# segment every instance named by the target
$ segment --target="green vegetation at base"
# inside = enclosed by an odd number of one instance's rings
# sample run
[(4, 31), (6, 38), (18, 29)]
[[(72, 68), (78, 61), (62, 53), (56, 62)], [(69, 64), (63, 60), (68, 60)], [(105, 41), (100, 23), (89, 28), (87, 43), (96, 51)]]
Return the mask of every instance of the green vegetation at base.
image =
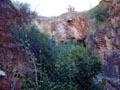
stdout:
[[(21, 30), (15, 29), (17, 30), (12, 30), (12, 33), (17, 42), (23, 44), (24, 48), (31, 52), (32, 56), (31, 58), (33, 59), (36, 66), (37, 76), (37, 84), (39, 85), (36, 85), (35, 77), (32, 78), (30, 77), (26, 74), (23, 78), (24, 83), (23, 90), (28, 90), (31, 88), (34, 90), (81, 90), (99, 90), (98, 87), (98, 85), (94, 83), (93, 79), (95, 79), (97, 74), (101, 73), (101, 65), (97, 57), (93, 56), (88, 47), (86, 47), (86, 48), (81, 45), (79, 45), (76, 43), (70, 42), (63, 44), (61, 44), (57, 46), (51, 43), (47, 36), (39, 32), (39, 31), (35, 25), (32, 25), (29, 29)], [(34, 69), (35, 69), (34, 65), (33, 68)], [(101, 83), (100, 81), (99, 84)]]
[[(54, 44), (49, 40), (49, 36), (47, 36), (41, 33), (40, 32), (36, 25), (35, 25), (30, 22), (31, 23), (28, 23), (22, 27), (17, 26), (16, 23), (14, 23), (12, 29), (11, 27), (11, 31), (13, 35), (16, 42), (20, 43), (30, 56), (30, 60), (28, 60), (32, 65), (32, 67), (29, 67), (33, 73), (30, 77), (28, 72), (26, 75), (22, 76), (23, 80), (23, 86), (22, 90), (102, 90), (101, 88), (105, 87), (104, 86), (102, 82), (99, 82), (95, 83), (96, 77), (98, 74), (102, 72), (100, 62), (97, 57), (93, 56), (88, 47), (83, 47), (83, 46), (73, 42), (64, 43), (57, 46)], [(22, 24), (24, 21), (24, 17), (23, 19), (22, 17), (23, 21)]]

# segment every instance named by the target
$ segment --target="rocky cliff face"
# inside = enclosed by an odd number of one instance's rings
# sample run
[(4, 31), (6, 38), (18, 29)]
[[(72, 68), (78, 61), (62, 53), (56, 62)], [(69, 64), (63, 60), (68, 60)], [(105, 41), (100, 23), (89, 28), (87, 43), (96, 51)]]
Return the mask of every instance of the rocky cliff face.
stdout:
[(119, 28), (120, 21), (119, 23), (120, 19), (119, 8), (120, 5), (117, 0), (102, 0), (102, 5), (110, 4), (109, 5), (109, 9), (108, 14), (109, 12), (109, 18), (108, 16), (110, 25), (111, 26), (107, 26), (102, 29), (96, 31), (93, 36), (92, 35), (90, 39), (91, 43), (90, 43), (93, 53), (100, 57), (101, 61), (103, 65), (103, 67), (104, 75), (107, 81), (107, 84), (105, 90), (120, 90), (120, 26)]
[[(100, 57), (101, 61), (103, 65), (103, 69), (105, 78), (108, 80), (107, 89), (105, 90), (109, 89), (107, 90), (119, 90), (120, 88), (120, 57), (119, 59), (120, 55), (120, 32), (119, 28), (118, 30), (116, 30), (110, 27), (106, 27), (106, 28), (99, 30), (92, 36), (91, 41), (92, 39), (91, 47), (94, 53), (95, 54)], [(109, 86), (111, 87), (108, 87)], [(112, 89), (113, 88), (115, 89)]]
[(68, 41), (74, 39), (79, 40), (77, 41), (81, 40), (85, 40), (85, 39), (87, 36), (87, 32), (89, 31), (89, 27), (87, 19), (81, 16), (80, 15), (78, 12), (72, 11), (73, 12), (69, 12), (57, 17), (52, 18), (47, 20), (40, 20), (38, 24), (41, 31), (42, 32), (49, 34), (52, 36), (55, 36), (57, 40), (57, 43), (64, 41)]
[[(0, 0), (0, 50), (0, 70), (4, 71), (5, 72), (5, 76), (0, 76), (0, 90), (10, 90), (14, 88), (16, 90), (21, 90), (22, 85), (22, 81), (21, 77), (27, 72), (29, 71), (27, 67), (29, 67), (28, 61), (27, 61), (29, 58), (26, 53), (24, 49), (22, 49), (21, 45), (15, 42), (11, 35), (10, 28), (14, 20), (19, 17), (19, 13), (12, 5), (10, 1), (11, 0)], [(95, 35), (90, 36), (89, 43), (94, 54), (98, 56), (99, 56), (103, 65), (104, 75), (107, 81), (107, 84), (105, 88), (107, 90), (120, 90), (120, 25), (120, 10), (119, 12), (120, 5), (117, 0), (102, 0), (101, 5), (106, 5), (110, 6), (108, 11), (109, 15), (108, 19), (109, 19), (110, 26), (107, 26), (102, 29), (98, 30), (93, 34)], [(79, 41), (85, 41), (88, 35), (89, 31), (89, 25), (87, 19), (81, 16), (78, 12), (73, 11), (64, 14), (60, 16), (51, 18), (40, 18), (37, 22), (38, 25), (41, 31), (42, 32), (48, 34), (57, 38), (57, 43), (59, 43), (63, 41), (68, 41), (74, 39), (78, 40)]]
[(28, 64), (27, 59), (28, 61), (28, 57), (24, 49), (21, 48), (20, 44), (15, 43), (12, 37), (10, 30), (10, 28), (12, 24), (15, 19), (15, 18), (19, 17), (19, 13), (17, 11), (12, 5), (11, 1), (9, 0), (0, 0), (0, 69), (4, 71), (7, 74), (4, 76), (0, 76), (0, 90), (9, 90), (13, 89), (17, 90), (21, 90), (22, 80), (21, 81), (22, 74), (23, 76), (26, 72)]

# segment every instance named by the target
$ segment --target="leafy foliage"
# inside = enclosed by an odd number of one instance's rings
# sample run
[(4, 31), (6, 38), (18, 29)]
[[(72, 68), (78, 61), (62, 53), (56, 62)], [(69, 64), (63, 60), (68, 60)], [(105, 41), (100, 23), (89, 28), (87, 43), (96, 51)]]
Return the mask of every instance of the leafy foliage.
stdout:
[(91, 18), (94, 18), (95, 17), (97, 21), (102, 22), (106, 21), (107, 18), (109, 14), (107, 12), (109, 8), (109, 6), (101, 7), (102, 6), (97, 6), (93, 9), (91, 9), (93, 10), (89, 12), (91, 12)]
[(92, 9), (88, 11), (88, 14), (91, 20), (91, 28), (94, 33), (97, 29), (98, 30), (104, 28), (105, 26), (109, 26), (110, 25), (109, 21), (110, 23), (109, 18), (109, 14), (108, 10), (109, 12), (109, 7), (111, 6), (107, 5), (104, 5), (100, 4), (98, 5)]
[[(69, 53), (67, 53), (67, 57), (75, 62), (74, 63), (75, 68), (73, 72), (72, 70), (73, 74), (73, 78), (72, 78), (74, 83), (76, 83), (76, 84), (78, 88), (78, 89), (85, 90), (94, 90), (95, 86), (96, 87), (98, 86), (94, 84), (93, 79), (94, 78), (100, 73), (101, 69), (101, 65), (98, 59), (96, 58), (98, 57), (93, 56), (88, 47), (86, 48), (82, 47), (84, 46), (77, 46), (79, 45), (75, 46), (74, 49), (73, 47)], [(97, 90), (99, 90), (98, 88)]]
[[(92, 82), (96, 75), (100, 73), (101, 69), (101, 65), (98, 59), (92, 55), (89, 49), (90, 48), (84, 48), (83, 46), (72, 43), (62, 44), (58, 46), (54, 45), (49, 41), (48, 37), (43, 34), (41, 34), (35, 26), (31, 26), (31, 28), (22, 31), (16, 30), (15, 29), (13, 33), (17, 42), (24, 44), (25, 47), (29, 47), (29, 49), (33, 54), (36, 59), (34, 59), (37, 67), (37, 71), (38, 85), (39, 83), (38, 89), (47, 90), (72, 90), (83, 89), (84, 87), (88, 87), (84, 90), (93, 90), (93, 84)], [(31, 78), (30, 77), (30, 81), (27, 76), (24, 78), (25, 84), (26, 82), (25, 86), (29, 89), (32, 85), (34, 88), (34, 84), (36, 83), (31, 83), (35, 80)]]
[[(97, 57), (93, 56), (88, 47), (86, 48), (81, 45), (69, 42), (65, 44), (61, 44), (57, 46), (51, 43), (50, 39), (49, 41), (49, 36), (47, 36), (41, 33), (40, 32), (36, 25), (35, 25), (31, 23), (26, 25), (25, 25), (21, 28), (14, 24), (11, 31), (14, 37), (16, 42), (21, 43), (24, 49), (25, 48), (27, 50), (30, 55), (31, 58), (30, 61), (33, 65), (32, 69), (34, 69), (34, 71), (35, 75), (31, 76), (31, 77), (26, 74), (23, 78), (24, 83), (23, 90), (95, 90), (94, 88), (98, 86), (96, 85), (95, 85), (93, 80), (100, 72), (101, 74), (101, 65)], [(28, 17), (24, 18), (24, 16), (23, 15), (23, 19), (29, 19)], [(100, 89), (95, 89), (98, 90)]]
[(120, 0), (118, 0), (117, 3), (120, 3)]

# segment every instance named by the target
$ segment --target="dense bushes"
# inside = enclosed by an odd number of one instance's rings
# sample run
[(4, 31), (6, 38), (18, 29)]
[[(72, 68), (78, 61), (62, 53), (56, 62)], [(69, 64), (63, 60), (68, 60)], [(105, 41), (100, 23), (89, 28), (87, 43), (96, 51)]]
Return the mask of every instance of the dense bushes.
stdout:
[(94, 33), (97, 29), (98, 30), (104, 28), (104, 27), (109, 25), (110, 24), (109, 21), (109, 14), (108, 10), (109, 12), (109, 7), (111, 6), (108, 5), (104, 5), (100, 4), (98, 5), (92, 9), (88, 11), (88, 14), (90, 18), (91, 23), (90, 21), (91, 25), (91, 28)]
[[(25, 30), (20, 31), (19, 29), (18, 31), (19, 27), (16, 31), (14, 27), (14, 30), (12, 30), (12, 33), (15, 38), (17, 42), (21, 43), (26, 50), (27, 47), (28, 51), (33, 55), (31, 55), (32, 57), (30, 58), (34, 59), (35, 65), (37, 68), (37, 79), (41, 81), (39, 82), (38, 83), (39, 85), (43, 85), (42, 84), (41, 82), (43, 78), (48, 79), (47, 78), (48, 75), (49, 77), (49, 79), (53, 79), (53, 75), (52, 77), (53, 73), (55, 73), (52, 71), (55, 71), (52, 69), (55, 69), (54, 65), (55, 62), (51, 54), (52, 50), (50, 43), (49, 45), (49, 41), (48, 39), (45, 35), (40, 33), (36, 27), (37, 26), (33, 25), (31, 27), (30, 25), (28, 29), (28, 27), (24, 27)], [(28, 85), (31, 86), (35, 86), (33, 85)], [(44, 73), (47, 72), (47, 74)], [(47, 90), (49, 89), (44, 89)], [(34, 66), (33, 68), (35, 68)], [(53, 72), (52, 74), (51, 72), (52, 72)], [(42, 78), (40, 77), (44, 77)]]
[[(90, 48), (84, 48), (83, 46), (79, 45), (73, 43), (61, 44), (58, 46), (55, 45), (51, 43), (47, 36), (44, 36), (46, 35), (40, 33), (36, 27), (37, 26), (31, 25), (33, 26), (29, 26), (29, 30), (27, 27), (26, 29), (21, 31), (19, 30), (13, 30), (13, 32), (12, 32), (17, 42), (18, 42), (24, 45), (24, 47), (27, 47), (32, 54), (37, 70), (37, 79), (38, 85), (37, 89), (40, 90), (81, 90), (79, 89), (86, 90), (92, 90), (94, 89), (96, 85), (94, 84), (93, 80), (96, 76), (96, 75), (100, 73), (101, 69), (101, 65), (98, 59), (92, 55), (89, 49)], [(26, 88), (26, 90), (30, 88), (32, 88), (36, 89), (35, 85), (33, 84), (36, 84), (34, 78), (30, 78), (27, 76), (26, 75), (23, 79), (25, 84), (24, 88)]]
[(90, 9), (90, 14), (91, 18), (97, 18), (95, 19), (99, 22), (103, 22), (106, 21), (109, 15), (108, 12), (109, 6), (105, 5), (107, 6), (97, 6), (91, 10)]
[[(96, 76), (97, 75), (100, 73), (101, 69), (101, 65), (98, 59), (92, 55), (89, 49), (90, 48), (85, 48), (81, 46), (78, 46), (74, 48), (71, 52), (72, 57), (75, 62), (76, 71), (74, 73), (74, 77), (75, 83), (76, 83), (78, 88), (83, 90), (99, 90), (97, 87), (97, 85), (95, 85), (93, 80)], [(95, 89), (96, 88), (98, 89)]]
[[(23, 90), (99, 90), (99, 88), (97, 84), (95, 84), (93, 79), (95, 79), (97, 74), (101, 73), (101, 65), (97, 57), (94, 57), (90, 51), (88, 47), (86, 47), (86, 48), (81, 45), (76, 44), (69, 42), (65, 44), (61, 44), (57, 46), (51, 43), (50, 39), (49, 41), (49, 36), (47, 36), (41, 33), (40, 32), (36, 25), (29, 23), (29, 24), (24, 26), (21, 28), (16, 25), (16, 22), (11, 29), (13, 30), (11, 31), (14, 37), (15, 41), (23, 45), (23, 49), (24, 47), (30, 56), (30, 58), (29, 62), (31, 62), (33, 66), (29, 68), (33, 70), (33, 74), (35, 75), (30, 76), (29, 77), (27, 73), (26, 75), (22, 77), (24, 82)], [(101, 82), (98, 82), (100, 87)]]

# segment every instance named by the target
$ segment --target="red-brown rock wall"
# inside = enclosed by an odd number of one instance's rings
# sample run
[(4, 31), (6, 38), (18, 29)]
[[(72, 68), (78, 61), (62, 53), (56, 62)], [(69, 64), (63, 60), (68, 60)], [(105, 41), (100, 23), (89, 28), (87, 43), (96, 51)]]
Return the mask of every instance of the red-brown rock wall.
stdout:
[[(22, 82), (21, 79), (22, 75), (24, 75), (26, 73), (28, 64), (27, 60), (29, 59), (25, 51), (20, 45), (20, 44), (15, 43), (15, 42), (11, 34), (11, 32), (10, 28), (12, 24), (12, 23), (16, 20), (14, 19), (19, 17), (19, 13), (18, 12), (13, 6), (10, 0), (0, 0), (0, 69), (4, 71), (7, 74), (4, 76), (0, 76), (0, 90), (11, 90), (13, 88), (20, 88), (15, 90), (21, 90), (21, 86)], [(16, 78), (17, 78), (18, 78), (17, 80)], [(15, 78), (16, 80), (15, 82)]]
[(104, 77), (106, 78), (107, 82), (105, 89), (106, 90), (120, 90), (120, 16), (119, 12), (120, 4), (116, 2), (118, 1), (116, 0), (102, 0), (102, 5), (108, 5), (109, 3), (109, 12), (108, 10), (109, 16), (109, 23), (112, 25), (107, 26), (102, 29), (98, 30), (94, 33), (95, 34), (91, 36), (90, 40), (91, 42), (90, 41), (91, 48), (94, 54), (96, 54), (100, 59), (103, 65)]

